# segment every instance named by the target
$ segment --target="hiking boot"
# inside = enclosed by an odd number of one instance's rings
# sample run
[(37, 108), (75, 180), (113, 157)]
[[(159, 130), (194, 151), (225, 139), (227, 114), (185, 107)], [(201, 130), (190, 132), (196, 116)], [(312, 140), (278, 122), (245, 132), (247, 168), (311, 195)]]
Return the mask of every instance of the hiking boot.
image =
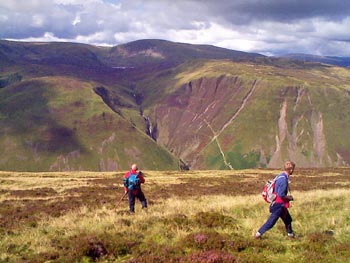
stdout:
[(295, 238), (295, 234), (293, 233), (287, 233), (288, 238), (293, 238), (291, 239)]
[(262, 236), (259, 232), (257, 232), (254, 237), (255, 239), (260, 240)]

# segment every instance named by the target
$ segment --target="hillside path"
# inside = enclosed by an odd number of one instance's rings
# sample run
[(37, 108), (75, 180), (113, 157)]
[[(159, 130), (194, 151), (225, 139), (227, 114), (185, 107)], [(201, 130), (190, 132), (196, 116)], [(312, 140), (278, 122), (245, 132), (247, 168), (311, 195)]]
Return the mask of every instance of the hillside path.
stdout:
[(218, 138), (221, 134), (237, 117), (240, 113), (245, 107), (247, 103), (247, 102), (255, 91), (259, 82), (259, 80), (255, 80), (252, 87), (248, 93), (244, 98), (241, 105), (237, 111), (234, 114), (223, 126), (218, 132), (215, 132), (209, 123), (205, 120), (205, 121), (207, 125), (210, 129), (212, 131), (213, 135), (212, 139), (203, 147), (201, 151), (203, 151), (208, 145), (214, 141), (216, 141), (217, 144), (221, 154), (223, 156), (223, 160), (226, 166), (230, 168), (231, 170), (233, 169), (230, 163), (228, 163), (225, 157), (225, 155), (223, 151), (219, 142)]
[(259, 81), (257, 80), (255, 80), (253, 84), (253, 86), (246, 96), (244, 98), (242, 103), (240, 107), (231, 118), (228, 122), (226, 122), (220, 130), (216, 133), (208, 144), (209, 144), (215, 140), (217, 140), (217, 136), (218, 138), (224, 130), (235, 120), (240, 113), (245, 107), (247, 102), (252, 95), (255, 91), (257, 87), (257, 85)]

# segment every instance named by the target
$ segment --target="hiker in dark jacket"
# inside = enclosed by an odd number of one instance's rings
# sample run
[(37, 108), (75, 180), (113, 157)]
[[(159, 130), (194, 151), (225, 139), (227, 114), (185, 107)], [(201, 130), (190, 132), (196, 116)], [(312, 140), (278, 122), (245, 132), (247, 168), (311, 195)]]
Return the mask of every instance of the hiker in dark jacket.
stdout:
[(276, 198), (274, 202), (270, 206), (270, 211), (271, 215), (262, 227), (258, 231), (255, 235), (255, 239), (259, 239), (263, 234), (274, 226), (279, 218), (283, 219), (288, 237), (294, 238), (294, 233), (292, 229), (292, 219), (290, 215), (288, 210), (289, 206), (289, 202), (293, 200), (293, 196), (288, 195), (288, 184), (289, 176), (293, 174), (295, 167), (295, 163), (289, 161), (284, 164), (284, 172), (276, 177), (275, 186), (275, 190)]
[(142, 191), (141, 186), (145, 181), (142, 171), (138, 171), (138, 168), (136, 164), (132, 164), (131, 169), (130, 171), (126, 172), (125, 176), (124, 177), (124, 188), (127, 193), (128, 191), (129, 207), (130, 213), (134, 213), (135, 211), (135, 198), (138, 198), (140, 201), (142, 206), (142, 210), (147, 208), (147, 201), (143, 192)]

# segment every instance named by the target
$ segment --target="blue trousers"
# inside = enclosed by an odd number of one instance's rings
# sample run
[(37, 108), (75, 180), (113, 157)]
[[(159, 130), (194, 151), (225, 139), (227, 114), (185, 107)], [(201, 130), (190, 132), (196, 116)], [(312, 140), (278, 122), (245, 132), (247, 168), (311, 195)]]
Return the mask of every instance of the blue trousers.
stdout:
[(273, 227), (276, 223), (279, 218), (281, 218), (284, 222), (287, 233), (293, 233), (292, 226), (292, 219), (287, 208), (284, 207), (284, 204), (273, 204), (270, 208), (270, 216), (263, 226), (257, 231), (261, 234), (261, 235)]
[(141, 190), (142, 189), (138, 189), (136, 194), (133, 193), (133, 191), (129, 191), (128, 193), (129, 205), (130, 212), (135, 212), (135, 198), (139, 199), (141, 203), (142, 207), (143, 208), (147, 208), (147, 201), (144, 194)]

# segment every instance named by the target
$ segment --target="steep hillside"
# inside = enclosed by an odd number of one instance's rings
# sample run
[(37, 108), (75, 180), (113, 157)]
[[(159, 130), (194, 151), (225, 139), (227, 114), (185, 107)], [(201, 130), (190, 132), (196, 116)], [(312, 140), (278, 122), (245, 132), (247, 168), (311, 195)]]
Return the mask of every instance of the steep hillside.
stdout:
[(350, 131), (350, 111), (348, 107), (350, 96), (350, 78), (348, 70), (324, 64), (279, 58), (273, 58), (210, 46), (185, 44), (159, 40), (141, 40), (114, 47), (100, 47), (70, 43), (31, 43), (4, 41), (0, 40), (0, 157), (0, 170), (125, 170), (131, 161), (136, 161), (145, 169), (178, 169), (179, 159), (194, 169), (235, 169), (255, 167), (278, 167), (287, 159), (294, 159), (299, 166), (313, 167), (350, 165), (350, 142), (347, 138)]
[(157, 96), (149, 95), (152, 102), (145, 105), (149, 107), (146, 111), (157, 130), (157, 141), (194, 168), (219, 169), (257, 167), (257, 166), (278, 167), (287, 159), (293, 159), (301, 166), (320, 166), (349, 165), (350, 161), (348, 134), (350, 130), (350, 87), (349, 83), (350, 77), (346, 69), (321, 66), (308, 68), (281, 68), (270, 66), (226, 61), (210, 61), (182, 66), (161, 79), (149, 80), (138, 88), (150, 92), (152, 82), (157, 91)]
[(57, 77), (44, 77), (22, 81), (0, 89), (0, 152), (1, 156), (0, 163), (0, 170), (46, 171), (82, 170), (113, 170), (128, 169), (130, 163), (136, 161), (145, 169), (177, 169), (177, 159), (164, 149), (159, 146), (142, 131), (133, 126), (125, 117), (122, 112), (117, 113), (111, 110), (95, 92), (99, 88), (90, 82), (84, 82), (73, 78)]

